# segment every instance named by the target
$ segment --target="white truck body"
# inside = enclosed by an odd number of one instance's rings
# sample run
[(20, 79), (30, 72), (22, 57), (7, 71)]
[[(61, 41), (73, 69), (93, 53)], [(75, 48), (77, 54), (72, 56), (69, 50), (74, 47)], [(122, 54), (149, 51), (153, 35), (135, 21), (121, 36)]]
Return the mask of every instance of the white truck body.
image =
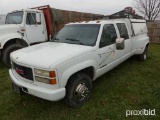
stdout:
[(2, 59), (3, 62), (8, 66), (10, 66), (10, 58), (9, 60), (10, 53), (18, 49), (29, 46), (33, 44), (39, 43), (47, 41), (49, 37), (47, 33), (46, 22), (45, 20), (43, 11), (34, 9), (23, 9), (25, 10), (14, 11), (12, 12), (7, 14), (5, 24), (1, 25), (0, 26), (0, 55)]
[[(15, 11), (13, 12), (8, 14), (6, 18), (6, 24), (1, 26), (0, 27), (0, 49), (4, 49), (3, 48), (6, 43), (7, 42), (13, 39), (22, 39), (21, 42), (23, 42), (27, 45), (29, 45), (38, 42), (42, 42), (47, 41), (47, 33), (46, 26), (44, 18), (44, 16), (43, 12), (39, 10), (30, 9), (27, 9), (19, 11)], [(39, 13), (39, 15), (43, 17), (40, 18), (41, 24), (42, 25), (31, 24), (27, 24), (26, 21), (27, 17), (27, 13)], [(38, 38), (34, 35), (37, 34), (38, 34)], [(16, 15), (11, 15), (14, 14)], [(42, 34), (43, 33), (45, 34)]]
[[(67, 25), (58, 33), (57, 37), (61, 35), (61, 34), (65, 28), (79, 25), (79, 26), (83, 27), (88, 26), (100, 26), (97, 33), (95, 44), (91, 45), (89, 41), (92, 37), (96, 35), (96, 32), (91, 33), (90, 38), (88, 36), (88, 41), (84, 39), (80, 40), (89, 45), (77, 44), (73, 43), (79, 40), (65, 38), (72, 41), (72, 44), (64, 42), (60, 42), (61, 39), (55, 38), (55, 42), (50, 42), (44, 43), (26, 48), (11, 53), (11, 57), (12, 63), (13, 68), (9, 70), (9, 73), (13, 82), (15, 86), (18, 86), (18, 88), (22, 88), (22, 91), (35, 96), (52, 101), (56, 101), (61, 99), (67, 96), (67, 91), (68, 81), (72, 78), (70, 77), (80, 72), (84, 73), (86, 72), (92, 81), (96, 79), (102, 75), (115, 67), (130, 57), (134, 55), (143, 55), (143, 59), (146, 59), (146, 55), (144, 55), (144, 52), (147, 48), (149, 44), (149, 38), (147, 35), (147, 29), (146, 24), (144, 20), (115, 19), (113, 20), (109, 20), (93, 21), (77, 23), (71, 23)], [(47, 71), (54, 71), (55, 73), (54, 78), (57, 82), (53, 85), (44, 83), (46, 79), (51, 79), (50, 77), (46, 77)], [(27, 74), (24, 69), (29, 68), (32, 72), (32, 81), (24, 77), (23, 74)], [(105, 41), (107, 36), (107, 40), (111, 39), (115, 40), (109, 44)], [(82, 33), (85, 34), (79, 29), (77, 36)], [(42, 72), (46, 72), (45, 75), (37, 75)], [(39, 81), (37, 77), (46, 78), (44, 80), (40, 79)], [(123, 44), (122, 48), (118, 48), (118, 44), (122, 45)], [(125, 35), (123, 39), (121, 35)], [(81, 93), (83, 94), (86, 89)], [(70, 32), (64, 34), (70, 34)], [(41, 71), (37, 72), (37, 69)]]
[(51, 34), (50, 35), (50, 31), (47, 31), (47, 25), (45, 20), (44, 13), (42, 10), (32, 9), (24, 9), (22, 10), (17, 10), (7, 14), (5, 21), (5, 24), (1, 25), (0, 26), (0, 55), (4, 64), (10, 67), (10, 53), (14, 51), (31, 45), (48, 41)]

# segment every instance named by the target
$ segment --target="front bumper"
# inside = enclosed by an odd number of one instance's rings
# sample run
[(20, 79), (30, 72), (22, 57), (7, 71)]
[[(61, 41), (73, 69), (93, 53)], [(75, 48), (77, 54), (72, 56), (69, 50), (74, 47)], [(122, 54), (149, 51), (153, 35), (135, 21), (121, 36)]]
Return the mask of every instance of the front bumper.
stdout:
[[(32, 95), (35, 96), (39, 97), (40, 98), (52, 101), (57, 101), (64, 98), (65, 96), (66, 91), (65, 88), (62, 88), (54, 90), (49, 89), (34, 85), (30, 83), (19, 80), (21, 79), (16, 78), (11, 69), (10, 68), (9, 72), (12, 82), (17, 85), (21, 87), (27, 88), (28, 90), (28, 92), (27, 93)], [(24, 92), (26, 92), (25, 90)]]

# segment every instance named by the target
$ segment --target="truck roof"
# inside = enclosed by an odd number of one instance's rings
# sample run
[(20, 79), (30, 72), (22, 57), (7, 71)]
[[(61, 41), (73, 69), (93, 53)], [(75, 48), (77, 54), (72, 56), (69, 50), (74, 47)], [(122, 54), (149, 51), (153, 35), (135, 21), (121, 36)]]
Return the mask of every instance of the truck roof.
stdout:
[(32, 11), (39, 12), (43, 12), (41, 10), (35, 9), (24, 9), (25, 11), (29, 11), (34, 12)]
[(126, 22), (130, 21), (132, 24), (132, 22), (143, 23), (147, 21), (140, 19), (133, 19), (123, 18), (121, 19), (113, 19), (101, 20), (87, 21), (73, 22), (75, 23), (72, 22), (67, 24), (100, 24), (107, 23), (120, 22)]
[(132, 35), (137, 35), (145, 33), (149, 32), (148, 31), (146, 23), (146, 21), (141, 19), (135, 19), (123, 18), (121, 19), (115, 19), (101, 20), (87, 21), (78, 22), (72, 23), (67, 24), (67, 25), (76, 24), (107, 24), (115, 22), (126, 23), (127, 27), (128, 25), (128, 30), (131, 34)]
[(14, 11), (8, 13), (11, 13), (20, 11), (24, 11), (37, 12), (43, 12), (41, 10), (33, 9), (21, 9), (19, 10), (12, 10)]

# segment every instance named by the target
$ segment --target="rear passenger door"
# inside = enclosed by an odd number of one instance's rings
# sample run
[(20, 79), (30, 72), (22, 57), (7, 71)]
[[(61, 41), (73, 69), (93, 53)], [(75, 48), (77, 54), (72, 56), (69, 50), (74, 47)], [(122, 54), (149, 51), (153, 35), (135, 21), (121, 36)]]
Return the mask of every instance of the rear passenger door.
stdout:
[(118, 37), (119, 38), (124, 38), (124, 49), (122, 50), (116, 50), (117, 54), (116, 59), (120, 59), (120, 61), (123, 61), (127, 59), (132, 55), (130, 54), (132, 49), (132, 43), (131, 39), (130, 34), (128, 31), (128, 27), (125, 23), (121, 22), (117, 22), (115, 23), (119, 34)]

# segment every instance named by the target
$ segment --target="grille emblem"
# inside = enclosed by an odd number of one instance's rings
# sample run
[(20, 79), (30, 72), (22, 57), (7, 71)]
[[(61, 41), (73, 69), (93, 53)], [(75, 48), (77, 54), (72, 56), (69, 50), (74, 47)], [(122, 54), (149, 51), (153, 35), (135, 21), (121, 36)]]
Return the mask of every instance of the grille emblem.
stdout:
[(24, 75), (24, 71), (17, 68), (16, 69), (15, 68), (16, 72), (22, 75)]

